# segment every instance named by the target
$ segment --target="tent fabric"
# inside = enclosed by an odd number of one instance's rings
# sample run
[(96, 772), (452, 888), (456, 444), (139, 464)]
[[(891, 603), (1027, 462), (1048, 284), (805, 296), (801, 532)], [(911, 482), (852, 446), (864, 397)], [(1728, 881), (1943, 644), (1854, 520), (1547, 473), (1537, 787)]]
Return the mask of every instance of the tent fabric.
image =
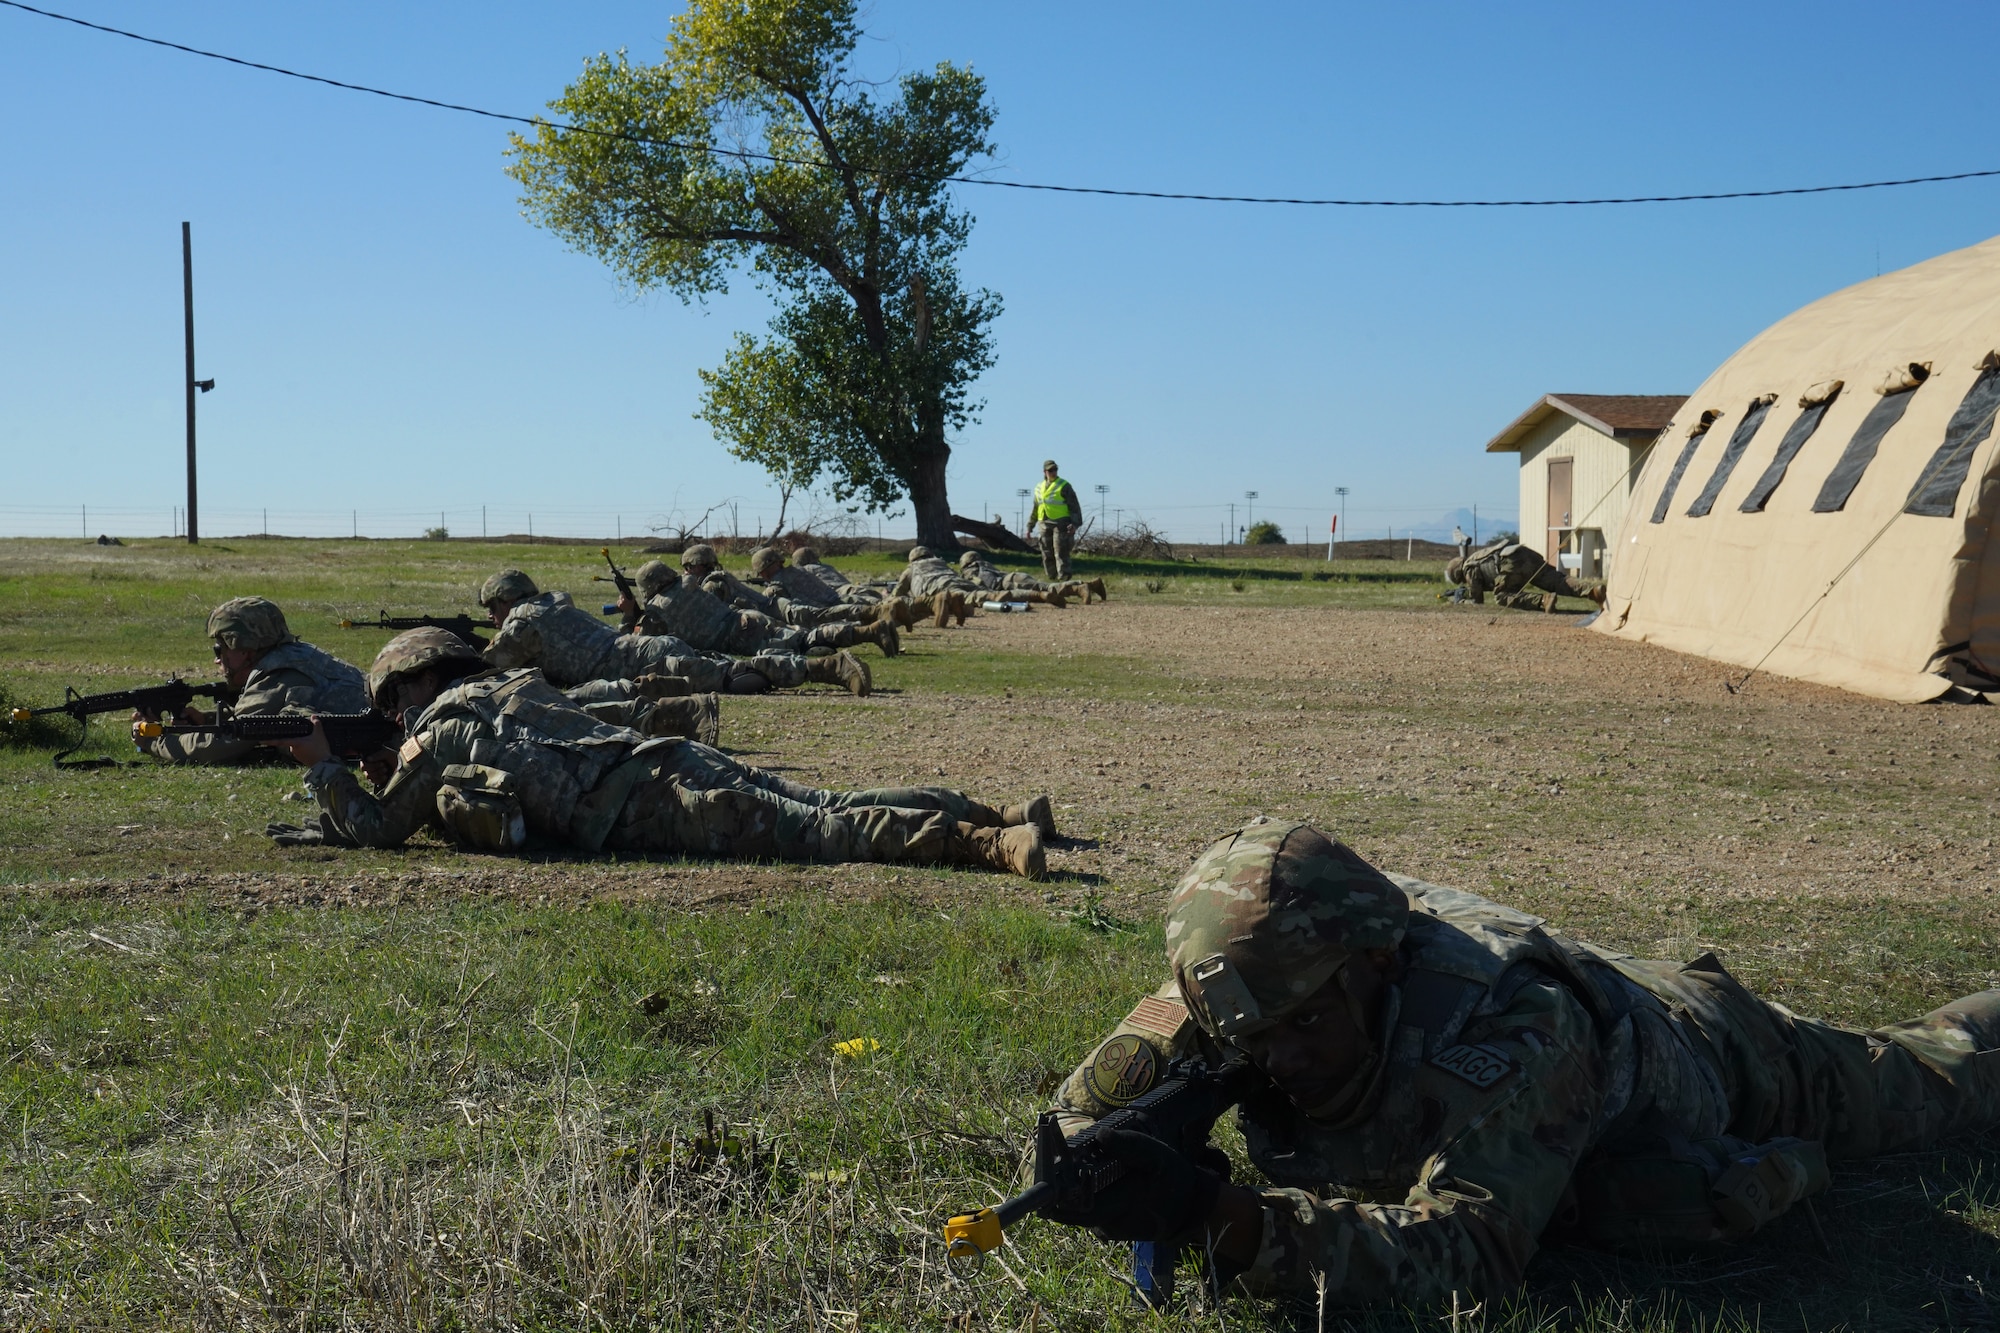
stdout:
[[(2000, 410), (2000, 237), (1833, 293), (1777, 322), (1727, 359), (1687, 400), (1644, 465), (1610, 557), (1606, 607), (1593, 630), (1908, 703), (1937, 698), (1957, 680), (2000, 688), (2000, 543), (1987, 541), (2000, 500), (1994, 421)], [(1781, 435), (1748, 419), (1772, 399), (1799, 409)], [(1672, 496), (1690, 469), (1710, 479), (1690, 512), (1676, 512)]]

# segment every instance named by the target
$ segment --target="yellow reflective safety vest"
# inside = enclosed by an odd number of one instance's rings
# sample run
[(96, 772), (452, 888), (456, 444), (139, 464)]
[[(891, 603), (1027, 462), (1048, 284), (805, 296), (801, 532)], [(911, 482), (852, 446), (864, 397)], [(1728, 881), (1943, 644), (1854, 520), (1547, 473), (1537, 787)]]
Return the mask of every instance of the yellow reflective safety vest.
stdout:
[(1039, 484), (1034, 493), (1038, 519), (1042, 521), (1061, 522), (1074, 517), (1063, 496), (1069, 484), (1059, 476), (1052, 480), (1046, 480)]

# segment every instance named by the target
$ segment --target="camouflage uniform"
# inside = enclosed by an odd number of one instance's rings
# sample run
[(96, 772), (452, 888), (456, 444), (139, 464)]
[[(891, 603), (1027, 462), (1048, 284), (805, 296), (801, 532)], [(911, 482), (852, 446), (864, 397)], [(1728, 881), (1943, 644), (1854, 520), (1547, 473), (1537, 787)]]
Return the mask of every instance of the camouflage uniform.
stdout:
[(1144, 1000), (1064, 1086), (1059, 1104), (1073, 1128), (1144, 1092), (1172, 1056), (1250, 1048), (1362, 949), (1395, 950), (1368, 1061), (1330, 1103), (1303, 1110), (1271, 1085), (1237, 1111), (1251, 1158), (1265, 1175), (1257, 1259), (1241, 1277), (1252, 1289), (1312, 1292), (1319, 1275), (1339, 1303), (1482, 1301), (1517, 1285), (1544, 1232), (1609, 1245), (1686, 1243), (1740, 1237), (1827, 1184), (1825, 1160), (1903, 1151), (2000, 1120), (2000, 991), (1984, 991), (1910, 1021), (1862, 1033), (1801, 1017), (1748, 993), (1711, 954), (1686, 964), (1640, 960), (1563, 938), (1531, 917), (1472, 895), (1377, 871), (1346, 848), (1299, 824), (1256, 824), (1214, 844), (1177, 888), (1168, 907), (1168, 944), (1176, 978)]
[(961, 556), (958, 567), (962, 576), (987, 591), (1020, 594), (1041, 594), (1025, 599), (1048, 601), (1060, 607), (1067, 598), (1083, 598), (1087, 604), (1092, 595), (1104, 596), (1104, 587), (1102, 579), (1086, 581), (1072, 579), (1050, 583), (1023, 573), (1002, 571), (977, 551), (967, 550)]
[(550, 683), (564, 688), (598, 680), (634, 679), (651, 674), (685, 678), (695, 692), (755, 693), (770, 688), (793, 688), (809, 680), (807, 659), (797, 653), (772, 651), (739, 662), (721, 653), (704, 653), (677, 638), (664, 635), (623, 634), (573, 604), (565, 593), (538, 593), (514, 605), (484, 653), (488, 665), (502, 669), (537, 666)]
[(1543, 593), (1602, 601), (1602, 581), (1570, 579), (1565, 571), (1551, 564), (1538, 552), (1518, 542), (1499, 542), (1450, 561), (1446, 569), (1447, 582), (1464, 587), (1471, 602), (1483, 605), (1487, 591), (1495, 592), (1495, 602), (1504, 607), (1523, 605), (1536, 599), (1527, 591), (1530, 587)]
[(792, 567), (802, 575), (809, 575), (833, 591), (844, 602), (857, 603), (881, 601), (888, 595), (888, 580), (872, 583), (856, 583), (838, 569), (824, 562), (813, 547), (800, 547), (792, 555)]
[[(1003, 837), (1032, 845), (1039, 864), (1040, 834), (1031, 827), (1000, 828), (1003, 815), (958, 792), (935, 787), (842, 792), (811, 789), (747, 766), (699, 742), (650, 738), (590, 716), (531, 669), (482, 673), (461, 680), (404, 722), (407, 734), (395, 775), (378, 797), (365, 791), (352, 772), (334, 760), (316, 764), (306, 774), (327, 842), (394, 848), (424, 826), (439, 826), (463, 845), (485, 851), (515, 851), (532, 836), (591, 852), (603, 849), (795, 860), (997, 863), (990, 854)], [(439, 659), (398, 657), (409, 636), (399, 636), (376, 661), (377, 698), (387, 697), (397, 675)]]
[[(262, 651), (231, 709), (240, 715), (253, 716), (316, 712), (339, 713), (366, 712), (369, 707), (365, 678), (356, 668), (291, 635), (280, 608), (262, 598), (236, 598), (214, 609), (206, 626), (212, 641), (221, 647)], [(143, 748), (157, 759), (172, 763), (215, 765), (236, 763), (270, 752), (257, 743), (205, 735), (166, 735), (150, 739)]]
[(728, 607), (758, 613), (776, 622), (804, 629), (816, 628), (823, 625), (873, 619), (872, 615), (842, 604), (828, 608), (790, 601), (755, 587), (728, 571), (720, 568), (713, 548), (698, 544), (687, 548), (682, 557), (685, 581), (697, 584)]
[(840, 622), (867, 623), (878, 618), (883, 610), (881, 599), (845, 601), (830, 587), (815, 576), (788, 567), (786, 554), (777, 547), (763, 547), (751, 553), (749, 585), (775, 601), (788, 624), (817, 626)]
[(701, 586), (679, 576), (661, 561), (650, 561), (639, 570), (635, 582), (643, 601), (637, 629), (648, 636), (673, 636), (698, 648), (729, 654), (751, 655), (768, 652), (803, 654), (814, 648), (836, 650), (864, 642), (883, 643), (880, 634), (864, 634), (852, 623), (829, 623), (807, 630), (784, 626), (759, 611), (735, 609)]

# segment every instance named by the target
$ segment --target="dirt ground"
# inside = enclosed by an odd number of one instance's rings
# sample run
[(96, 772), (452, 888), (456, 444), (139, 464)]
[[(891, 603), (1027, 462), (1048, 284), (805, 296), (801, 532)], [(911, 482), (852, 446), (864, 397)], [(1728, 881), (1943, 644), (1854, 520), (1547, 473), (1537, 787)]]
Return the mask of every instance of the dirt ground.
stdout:
[(725, 703), (725, 743), (748, 760), (829, 786), (937, 781), (998, 802), (1050, 790), (1067, 838), (1053, 850), (1051, 886), (866, 866), (822, 868), (504, 863), (449, 855), (395, 875), (353, 875), (301, 858), (298, 878), (224, 874), (78, 885), (72, 891), (144, 896), (196, 889), (225, 896), (367, 903), (463, 893), (555, 898), (635, 895), (688, 903), (781, 892), (990, 891), (1076, 904), (1100, 896), (1128, 920), (1146, 915), (1205, 842), (1255, 814), (1314, 820), (1386, 867), (1504, 897), (1609, 945), (1685, 956), (1774, 913), (1801, 912), (1799, 937), (1737, 941), (1766, 955), (1766, 980), (1784, 977), (1786, 947), (1804, 947), (1812, 916), (1888, 904), (1937, 906), (1979, 954), (2000, 934), (1993, 909), (1993, 782), (2000, 709), (1895, 705), (1764, 675), (1736, 694), (1723, 687), (1741, 671), (1578, 629), (1574, 618), (1479, 608), (1224, 607), (1169, 605), (1140, 594), (1085, 608), (975, 618), (966, 628), (913, 634), (908, 660), (877, 665), (883, 691), (866, 700), (777, 695)]

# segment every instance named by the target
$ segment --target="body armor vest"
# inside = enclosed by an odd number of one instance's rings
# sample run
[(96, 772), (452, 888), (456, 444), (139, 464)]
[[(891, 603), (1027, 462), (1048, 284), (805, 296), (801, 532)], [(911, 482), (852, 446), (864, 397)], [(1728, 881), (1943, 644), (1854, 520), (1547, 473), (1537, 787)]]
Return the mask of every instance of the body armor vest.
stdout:
[(610, 822), (633, 782), (614, 779), (642, 777), (630, 761), (679, 743), (671, 738), (651, 742), (636, 730), (598, 721), (549, 684), (538, 670), (523, 669), (470, 680), (442, 694), (409, 728), (414, 736), (453, 718), (475, 720), (489, 734), (473, 741), (465, 762), (487, 772), (482, 780), (494, 788), (509, 787), (518, 798), (528, 828), (546, 837), (599, 846)]
[(919, 596), (929, 596), (944, 590), (979, 591), (979, 585), (961, 576), (945, 561), (936, 557), (928, 557), (908, 563), (907, 570), (913, 591)]
[(373, 707), (365, 676), (356, 668), (307, 643), (295, 640), (274, 648), (258, 660), (244, 688), (244, 694), (252, 694), (273, 683), (259, 678), (281, 671), (291, 671), (306, 676), (310, 682), (310, 694), (302, 696), (295, 691), (288, 691), (287, 706), (304, 707), (327, 713), (357, 713), (370, 711)]
[(736, 628), (738, 616), (734, 610), (703, 588), (683, 580), (645, 600), (640, 625), (648, 635), (674, 635), (699, 649), (714, 649), (725, 643)]
[(783, 567), (768, 582), (772, 590), (795, 602), (814, 607), (831, 607), (839, 604), (840, 598), (829, 583), (812, 573), (790, 567)]
[(1541, 919), (1464, 892), (1390, 873), (1410, 897), (1411, 917), (1403, 950), (1407, 965), (1388, 1014), (1374, 1092), (1357, 1117), (1337, 1127), (1306, 1119), (1283, 1096), (1271, 1096), (1239, 1119), (1253, 1160), (1276, 1183), (1314, 1190), (1331, 1185), (1350, 1197), (1393, 1196), (1399, 1200), (1431, 1154), (1487, 1102), (1474, 1070), (1442, 1068), (1435, 1062), (1463, 1049), (1476, 1062), (1478, 1047), (1458, 1047), (1457, 1036), (1477, 1012), (1505, 1004), (1522, 984), (1552, 978), (1573, 993), (1606, 1031), (1621, 1017), (1623, 988), (1611, 995), (1601, 983), (1603, 965), (1588, 949), (1544, 929)]
[(616, 679), (625, 675), (617, 649), (618, 633), (615, 629), (575, 606), (566, 595), (553, 592), (542, 594), (514, 606), (507, 619), (531, 621), (539, 638), (540, 654), (537, 664), (553, 684), (571, 686), (599, 679)]

